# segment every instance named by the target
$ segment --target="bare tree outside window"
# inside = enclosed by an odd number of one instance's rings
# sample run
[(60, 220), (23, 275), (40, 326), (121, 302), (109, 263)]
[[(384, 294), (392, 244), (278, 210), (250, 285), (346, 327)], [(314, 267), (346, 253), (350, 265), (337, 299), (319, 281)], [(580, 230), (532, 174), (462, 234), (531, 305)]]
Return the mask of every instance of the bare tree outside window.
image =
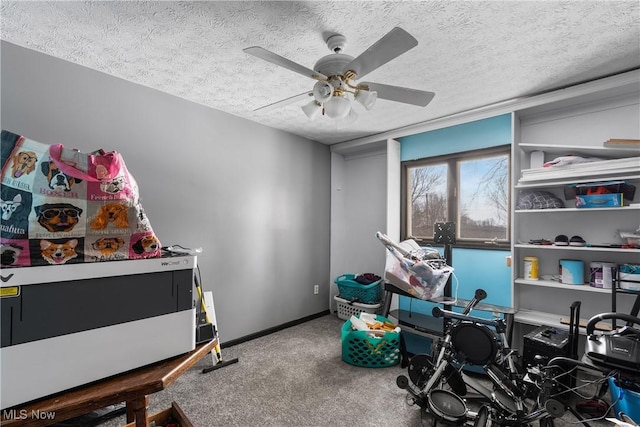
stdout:
[(458, 222), (459, 226), (460, 238), (491, 240), (491, 239), (506, 240), (508, 231), (507, 223), (508, 213), (508, 159), (505, 155), (458, 162), (459, 186), (459, 201), (460, 205)]
[(411, 168), (408, 171), (410, 177), (409, 182), (410, 206), (411, 206), (410, 224), (411, 236), (425, 238), (433, 238), (433, 224), (437, 222), (445, 222), (448, 215), (447, 206), (447, 164), (440, 164), (431, 166)]

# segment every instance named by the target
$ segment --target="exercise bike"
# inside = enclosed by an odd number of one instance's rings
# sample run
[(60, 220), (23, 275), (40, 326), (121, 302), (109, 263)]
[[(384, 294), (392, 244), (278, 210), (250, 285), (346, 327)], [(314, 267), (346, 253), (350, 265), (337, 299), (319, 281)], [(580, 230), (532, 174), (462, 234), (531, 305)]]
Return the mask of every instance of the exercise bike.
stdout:
[[(502, 426), (530, 426), (535, 422), (544, 427), (554, 427), (553, 419), (558, 415), (562, 416), (566, 410), (570, 410), (584, 426), (590, 426), (563, 400), (551, 399), (560, 382), (559, 377), (554, 369), (540, 366), (533, 381), (519, 363), (517, 352), (510, 348), (506, 334), (506, 325), (503, 319), (484, 319), (468, 315), (473, 308), (486, 297), (486, 292), (479, 288), (461, 314), (434, 307), (432, 315), (449, 320), (443, 337), (435, 344), (431, 354), (417, 354), (409, 361), (408, 376), (401, 375), (396, 380), (397, 385), (408, 392), (410, 400), (432, 416), (434, 427), (439, 423), (456, 426), (471, 425), (475, 427)], [(481, 366), (490, 380), (490, 387), (462, 371), (465, 366)], [(477, 412), (470, 411), (465, 400), (476, 399), (481, 405)]]

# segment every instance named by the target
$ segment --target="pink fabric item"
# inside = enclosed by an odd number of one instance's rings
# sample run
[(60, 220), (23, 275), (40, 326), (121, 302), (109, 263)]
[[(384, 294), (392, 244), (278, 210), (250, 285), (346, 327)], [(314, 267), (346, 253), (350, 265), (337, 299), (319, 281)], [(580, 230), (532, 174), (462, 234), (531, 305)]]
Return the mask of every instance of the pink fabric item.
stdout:
[(99, 154), (87, 154), (87, 159), (88, 171), (86, 172), (79, 169), (74, 165), (69, 164), (61, 159), (62, 151), (64, 148), (62, 144), (55, 144), (50, 146), (49, 154), (51, 159), (55, 162), (56, 166), (63, 172), (71, 176), (93, 182), (109, 181), (117, 177), (120, 172), (122, 163), (122, 159), (120, 154), (116, 152), (103, 153)]

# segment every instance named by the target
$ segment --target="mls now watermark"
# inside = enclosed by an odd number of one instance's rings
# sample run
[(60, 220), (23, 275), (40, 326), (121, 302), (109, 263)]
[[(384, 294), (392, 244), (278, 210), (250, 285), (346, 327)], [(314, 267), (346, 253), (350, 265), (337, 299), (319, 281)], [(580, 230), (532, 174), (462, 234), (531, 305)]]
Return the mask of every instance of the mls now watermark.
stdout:
[(13, 409), (8, 410), (2, 410), (2, 417), (7, 420), (11, 419), (16, 420), (36, 419), (41, 420), (54, 420), (56, 415), (55, 411), (51, 411), (33, 410), (29, 411), (25, 409), (19, 410)]

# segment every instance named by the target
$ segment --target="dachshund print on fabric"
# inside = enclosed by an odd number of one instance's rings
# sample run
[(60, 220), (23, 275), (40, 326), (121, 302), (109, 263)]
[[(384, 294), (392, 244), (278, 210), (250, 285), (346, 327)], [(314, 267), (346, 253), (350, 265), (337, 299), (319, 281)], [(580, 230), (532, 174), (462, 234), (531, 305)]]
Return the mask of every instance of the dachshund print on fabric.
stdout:
[(35, 152), (31, 151), (21, 151), (13, 156), (13, 163), (11, 169), (11, 176), (14, 178), (19, 178), (23, 175), (27, 175), (35, 170), (35, 165), (38, 159)]
[(83, 182), (79, 179), (68, 175), (59, 170), (56, 164), (52, 161), (46, 161), (41, 164), (41, 171), (47, 178), (48, 185), (51, 190), (70, 192), (73, 184)]
[(38, 218), (38, 223), (48, 230), (50, 232), (67, 232), (72, 230), (78, 222), (81, 214), (82, 214), (82, 209), (71, 204), (65, 203), (57, 203), (53, 204), (45, 204), (35, 207), (34, 210)]
[(47, 240), (40, 240), (40, 246), (42, 257), (50, 264), (63, 264), (72, 259), (78, 257), (75, 249), (78, 243), (78, 239), (72, 239), (61, 244), (57, 244)]
[(102, 230), (106, 228), (109, 223), (113, 224), (116, 228), (129, 228), (129, 223), (127, 215), (127, 206), (121, 203), (109, 203), (100, 208), (95, 219), (91, 223), (91, 229), (96, 230)]

